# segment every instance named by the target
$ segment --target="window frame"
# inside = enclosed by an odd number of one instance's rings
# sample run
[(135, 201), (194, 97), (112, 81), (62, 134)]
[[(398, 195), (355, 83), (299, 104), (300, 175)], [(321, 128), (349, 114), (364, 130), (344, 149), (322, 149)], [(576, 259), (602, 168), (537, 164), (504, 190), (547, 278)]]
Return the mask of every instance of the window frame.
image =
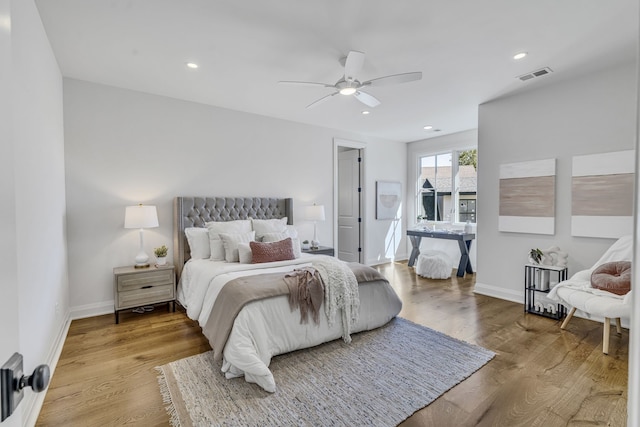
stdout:
[[(466, 148), (459, 148), (429, 152), (416, 153), (416, 159), (415, 157), (417, 175), (415, 179), (416, 185), (414, 219), (424, 215), (422, 199), (425, 192), (422, 187), (423, 183), (421, 178), (422, 174), (422, 159), (428, 157), (433, 157), (436, 159), (435, 164), (435, 169), (436, 177), (438, 168), (437, 157), (443, 155), (451, 155), (451, 206), (450, 210), (451, 214), (451, 220), (447, 222), (446, 217), (450, 212), (441, 212), (442, 218), (437, 220), (438, 209), (437, 196), (434, 202), (436, 210), (434, 214), (435, 219), (429, 222), (445, 223), (449, 222), (456, 223), (461, 223), (460, 216), (460, 204), (461, 200), (476, 200), (475, 221), (468, 220), (473, 224), (477, 224), (477, 188), (476, 186), (475, 199), (462, 198), (460, 192), (459, 159), (462, 152), (477, 149), (477, 147), (468, 147)], [(437, 183), (433, 183), (435, 194), (438, 194)]]

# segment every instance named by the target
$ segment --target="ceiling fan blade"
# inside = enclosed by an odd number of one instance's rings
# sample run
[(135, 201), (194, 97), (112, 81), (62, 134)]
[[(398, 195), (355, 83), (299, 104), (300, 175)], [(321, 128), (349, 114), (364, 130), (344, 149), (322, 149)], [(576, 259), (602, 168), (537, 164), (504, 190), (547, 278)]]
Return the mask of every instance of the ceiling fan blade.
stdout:
[(278, 84), (292, 85), (301, 86), (323, 87), (329, 87), (333, 88), (335, 86), (323, 83), (314, 82), (292, 81), (279, 81)]
[(422, 72), (410, 72), (408, 73), (396, 74), (373, 79), (362, 83), (361, 86), (381, 86), (393, 84), (397, 84), (420, 80), (422, 79)]
[(368, 106), (373, 108), (377, 106), (381, 103), (378, 99), (367, 93), (361, 91), (357, 91), (353, 94), (359, 101)]
[(361, 71), (364, 61), (364, 53), (357, 51), (350, 51), (346, 59), (345, 64), (345, 71), (344, 76), (345, 80), (356, 80), (356, 75)]
[(334, 92), (334, 93), (327, 95), (321, 98), (306, 106), (307, 110), (308, 109), (315, 107), (320, 104), (324, 103), (325, 101), (339, 93), (340, 92)]

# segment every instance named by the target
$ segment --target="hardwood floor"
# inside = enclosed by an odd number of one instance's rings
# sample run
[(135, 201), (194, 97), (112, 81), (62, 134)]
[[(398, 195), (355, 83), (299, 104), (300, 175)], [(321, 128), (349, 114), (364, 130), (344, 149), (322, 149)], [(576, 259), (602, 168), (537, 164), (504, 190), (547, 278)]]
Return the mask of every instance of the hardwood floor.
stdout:
[[(602, 324), (575, 317), (563, 332), (558, 321), (523, 313), (523, 305), (473, 294), (475, 275), (447, 280), (429, 280), (418, 277), (405, 263), (384, 264), (378, 268), (390, 281), (404, 303), (401, 316), (452, 336), (497, 352), (496, 357), (472, 376), (408, 419), (400, 426), (626, 426), (628, 329), (620, 337), (612, 331), (609, 356), (601, 352)], [(73, 321), (37, 423), (42, 426), (65, 426), (168, 425), (168, 419), (160, 396), (154, 367), (210, 349), (197, 324), (189, 320), (183, 311), (167, 312), (166, 305), (159, 305), (153, 312), (142, 314), (122, 312), (120, 325), (115, 325), (113, 314)]]

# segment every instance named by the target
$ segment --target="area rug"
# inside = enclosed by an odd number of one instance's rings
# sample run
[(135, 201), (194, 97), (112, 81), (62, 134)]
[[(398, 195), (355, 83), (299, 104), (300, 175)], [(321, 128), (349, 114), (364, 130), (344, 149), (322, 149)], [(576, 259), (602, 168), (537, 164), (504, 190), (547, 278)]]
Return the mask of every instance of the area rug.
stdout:
[(227, 380), (220, 371), (220, 364), (214, 362), (212, 351), (183, 359), (158, 367), (160, 390), (173, 426), (353, 426), (358, 425), (395, 426), (471, 375), (494, 357), (494, 353), (483, 348), (469, 344), (401, 318), (397, 318), (377, 330), (352, 335), (353, 341), (348, 345), (339, 340), (272, 358), (270, 368), (276, 380), (277, 391), (271, 394), (241, 378)]

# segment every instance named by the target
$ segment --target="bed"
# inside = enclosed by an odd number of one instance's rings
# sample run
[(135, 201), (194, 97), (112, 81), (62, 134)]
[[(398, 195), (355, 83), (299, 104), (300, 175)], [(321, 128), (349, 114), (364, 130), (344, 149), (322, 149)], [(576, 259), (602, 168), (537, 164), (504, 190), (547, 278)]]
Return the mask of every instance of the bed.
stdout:
[[(246, 262), (246, 246), (254, 247), (261, 244), (238, 242), (238, 255), (242, 263), (229, 259), (220, 260), (216, 242), (210, 241), (210, 254), (208, 259), (203, 235), (208, 228), (209, 236), (215, 236), (215, 230), (246, 226), (246, 221), (250, 221), (258, 237), (280, 245), (284, 240), (274, 240), (272, 233), (265, 233), (271, 225), (285, 228), (289, 237), (294, 236), (292, 199), (248, 197), (177, 197), (174, 201), (174, 262), (178, 276), (178, 301), (186, 310), (188, 316), (200, 324), (215, 353), (220, 355), (221, 368), (227, 378), (244, 377), (247, 382), (255, 383), (268, 392), (276, 392), (276, 382), (269, 368), (271, 357), (292, 351), (307, 348), (340, 338), (349, 343), (350, 334), (379, 327), (387, 323), (401, 311), (402, 303), (388, 282), (375, 269), (357, 264), (347, 264), (325, 255), (296, 254), (297, 258), (257, 264)], [(357, 304), (347, 305), (334, 317), (328, 308), (332, 306), (327, 296), (329, 291), (325, 290), (325, 302), (317, 314), (317, 324), (313, 321), (301, 322), (301, 311), (291, 309), (288, 295), (270, 296), (247, 302), (233, 317), (220, 310), (220, 305), (227, 305), (224, 293), (241, 281), (265, 283), (265, 288), (276, 282), (283, 282), (278, 277), (304, 270), (307, 266), (326, 273), (328, 267), (352, 271), (356, 278)], [(220, 233), (218, 237), (242, 237), (246, 231), (236, 233)], [(348, 287), (344, 284), (355, 279), (350, 276), (333, 284), (339, 287)], [(220, 330), (225, 330), (230, 324), (225, 341), (220, 341)], [(299, 245), (296, 235), (291, 245)], [(225, 258), (230, 252), (225, 249)]]

